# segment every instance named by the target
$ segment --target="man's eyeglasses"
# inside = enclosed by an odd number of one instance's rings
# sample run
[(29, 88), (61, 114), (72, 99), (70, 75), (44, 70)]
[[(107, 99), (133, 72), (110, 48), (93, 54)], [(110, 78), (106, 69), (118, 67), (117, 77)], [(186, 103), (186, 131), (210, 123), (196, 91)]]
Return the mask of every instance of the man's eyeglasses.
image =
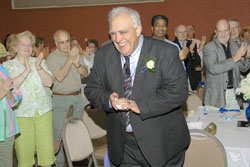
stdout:
[(62, 41), (56, 42), (61, 45), (66, 44), (70, 42), (70, 39), (69, 39), (65, 41)]

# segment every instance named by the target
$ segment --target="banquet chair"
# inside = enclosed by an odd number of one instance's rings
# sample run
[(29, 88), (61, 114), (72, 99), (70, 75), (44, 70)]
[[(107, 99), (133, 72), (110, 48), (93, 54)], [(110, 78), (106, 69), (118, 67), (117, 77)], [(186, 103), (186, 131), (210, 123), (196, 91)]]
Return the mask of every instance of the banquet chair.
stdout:
[(194, 94), (189, 95), (187, 100), (186, 103), (185, 102), (182, 106), (182, 110), (185, 111), (189, 111), (193, 110), (196, 111), (198, 106), (202, 106), (202, 101), (200, 97), (199, 97), (197, 93), (192, 93)]
[[(85, 106), (84, 109), (81, 114), (81, 120), (84, 122), (88, 129), (91, 139), (99, 139), (105, 136), (106, 136), (107, 132), (95, 123), (89, 116), (87, 112), (87, 110), (90, 106), (90, 104), (89, 104)], [(96, 159), (102, 160), (104, 161), (105, 154), (107, 149), (107, 143), (97, 146), (99, 147), (94, 147), (94, 151), (95, 153)]]
[(220, 141), (213, 135), (203, 130), (196, 129), (192, 129), (191, 131), (190, 129), (191, 141), (190, 145), (186, 153), (184, 167), (226, 167), (228, 166), (226, 153), (224, 147)]
[(81, 119), (86, 125), (89, 131), (91, 138), (92, 139), (96, 139), (106, 136), (107, 132), (95, 123), (89, 116), (87, 112), (87, 110), (90, 106), (90, 104), (89, 104), (85, 106), (84, 109), (81, 114)]
[[(68, 119), (70, 119), (72, 117), (73, 113), (73, 105), (71, 104), (66, 113), (64, 117), (63, 124), (61, 128), (58, 140), (54, 140), (54, 154), (57, 155), (61, 147), (62, 150), (64, 148), (62, 148), (63, 146), (62, 139), (63, 131), (63, 127), (67, 120)], [(56, 167), (57, 166), (58, 166), (56, 162), (55, 160)]]
[(95, 155), (92, 142), (90, 136), (89, 132), (86, 125), (85, 124), (82, 120), (76, 117), (70, 117), (72, 118), (68, 119), (64, 125), (63, 130), (63, 139), (62, 137), (65, 152), (67, 161), (69, 167), (73, 167), (72, 161), (79, 161), (88, 158), (90, 155), (91, 159), (88, 165), (89, 167), (92, 165), (92, 161), (94, 162), (94, 166), (98, 167), (97, 161)]

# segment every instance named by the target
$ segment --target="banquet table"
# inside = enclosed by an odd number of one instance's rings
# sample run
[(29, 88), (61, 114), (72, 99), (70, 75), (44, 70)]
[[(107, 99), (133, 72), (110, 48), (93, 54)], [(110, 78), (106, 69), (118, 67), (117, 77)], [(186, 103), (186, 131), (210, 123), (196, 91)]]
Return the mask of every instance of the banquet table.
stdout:
[(250, 128), (248, 127), (237, 127), (237, 122), (240, 121), (246, 121), (245, 115), (245, 111), (241, 110), (239, 114), (236, 116), (229, 118), (225, 113), (223, 114), (218, 111), (205, 111), (203, 114), (203, 111), (197, 119), (197, 115), (187, 116), (186, 119), (187, 121), (190, 129), (196, 128), (199, 129), (199, 127), (192, 127), (189, 125), (193, 124), (192, 125), (196, 123), (201, 126), (200, 127), (202, 129), (206, 128), (209, 123), (214, 122), (217, 126), (217, 132), (215, 136), (220, 140), (224, 147), (226, 151), (227, 156), (228, 164), (229, 167), (250, 167)]

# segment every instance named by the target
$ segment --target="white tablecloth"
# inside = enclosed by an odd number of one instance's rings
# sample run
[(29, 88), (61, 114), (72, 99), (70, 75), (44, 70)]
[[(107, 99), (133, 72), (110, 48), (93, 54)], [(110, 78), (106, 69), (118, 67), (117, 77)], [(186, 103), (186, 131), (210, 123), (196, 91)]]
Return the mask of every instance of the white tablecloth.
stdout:
[[(227, 154), (228, 164), (229, 167), (250, 167), (250, 128), (243, 127), (237, 127), (237, 121), (239, 120), (246, 121), (245, 115), (245, 111), (243, 110), (242, 110), (239, 115), (235, 117), (231, 120), (223, 120), (224, 115), (218, 111), (206, 111), (205, 114), (207, 115), (203, 115), (198, 121), (203, 123), (202, 128), (203, 130), (210, 122), (214, 122), (217, 126), (217, 133), (215, 136), (221, 141), (225, 148)], [(188, 123), (194, 121), (194, 117), (187, 116), (187, 121)]]

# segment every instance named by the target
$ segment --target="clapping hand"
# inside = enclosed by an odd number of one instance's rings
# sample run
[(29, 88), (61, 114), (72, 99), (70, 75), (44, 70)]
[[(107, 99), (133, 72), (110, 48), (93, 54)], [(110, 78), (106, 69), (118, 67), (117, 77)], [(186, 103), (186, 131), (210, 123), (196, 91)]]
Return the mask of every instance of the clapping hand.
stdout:
[(7, 80), (1, 79), (0, 80), (0, 85), (5, 92), (6, 90), (6, 93), (10, 91), (13, 87), (13, 80), (10, 78), (5, 79)]
[(250, 45), (248, 45), (247, 48), (247, 53), (246, 57), (250, 58)]
[(247, 43), (246, 42), (242, 42), (241, 46), (233, 57), (233, 60), (236, 62), (240, 60), (240, 59), (246, 55), (248, 48)]
[(179, 53), (179, 56), (181, 61), (187, 58), (187, 57), (189, 50), (186, 45), (188, 44), (186, 43), (185, 41), (182, 49)]
[(86, 50), (83, 52), (85, 57), (89, 60), (90, 60), (90, 56), (93, 52), (93, 48), (87, 47), (86, 46)]
[(26, 56), (24, 56), (24, 62), (25, 70), (29, 73), (31, 71), (31, 67), (28, 61)]
[(79, 64), (80, 57), (79, 50), (77, 47), (73, 47), (70, 51), (69, 53), (69, 57), (72, 61), (72, 63), (76, 66), (80, 65)]
[(193, 51), (196, 43), (195, 42), (193, 39), (192, 42), (189, 48), (190, 52), (193, 53), (195, 51)]
[(206, 42), (206, 36), (202, 36), (201, 42), (201, 46), (202, 44), (204, 46)]
[(41, 64), (43, 57), (43, 53), (41, 52), (36, 59), (35, 66), (37, 70), (41, 69), (42, 67), (41, 68)]
[(199, 51), (203, 51), (202, 50), (206, 42), (206, 36), (202, 36), (201, 42), (198, 49)]

